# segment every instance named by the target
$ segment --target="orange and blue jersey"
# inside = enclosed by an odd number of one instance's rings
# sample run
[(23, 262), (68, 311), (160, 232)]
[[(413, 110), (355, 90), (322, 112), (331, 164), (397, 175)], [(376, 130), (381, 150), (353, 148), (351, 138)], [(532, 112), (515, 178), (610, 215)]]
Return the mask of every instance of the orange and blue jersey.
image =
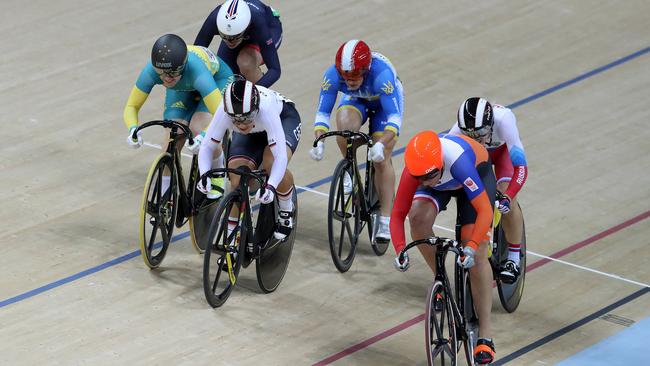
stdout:
[(318, 108), (314, 124), (315, 130), (330, 131), (330, 116), (339, 91), (344, 95), (338, 108), (354, 108), (360, 115), (363, 123), (370, 117), (370, 130), (371, 134), (389, 130), (398, 135), (402, 124), (403, 108), (403, 92), (402, 85), (392, 64), (386, 57), (373, 51), (370, 69), (361, 86), (355, 90), (350, 90), (333, 65), (326, 70), (322, 81)]
[(390, 226), (391, 238), (397, 252), (401, 251), (405, 244), (404, 222), (414, 199), (429, 199), (437, 206), (439, 205), (427, 192), (428, 190), (439, 191), (449, 191), (462, 190), (467, 197), (476, 212), (476, 219), (470, 240), (477, 244), (481, 242), (492, 225), (493, 211), (491, 202), (478, 170), (478, 166), (489, 161), (487, 150), (479, 143), (468, 137), (441, 134), (440, 138), (443, 154), (443, 173), (439, 182), (433, 187), (420, 186), (420, 182), (404, 168), (399, 184), (391, 216)]
[[(232, 79), (232, 72), (228, 66), (207, 48), (196, 46), (188, 46), (188, 54), (187, 61), (180, 80), (172, 87), (167, 89), (165, 112), (165, 119), (182, 118), (183, 116), (173, 116), (168, 114), (181, 103), (187, 104), (191, 98), (185, 98), (189, 92), (199, 92), (202, 101), (194, 111), (207, 111), (213, 115), (222, 99), (222, 92), (225, 87)], [(124, 121), (128, 129), (138, 125), (138, 111), (145, 102), (154, 86), (164, 84), (161, 78), (154, 69), (152, 63), (148, 62), (141, 72), (132, 90), (124, 110)]]

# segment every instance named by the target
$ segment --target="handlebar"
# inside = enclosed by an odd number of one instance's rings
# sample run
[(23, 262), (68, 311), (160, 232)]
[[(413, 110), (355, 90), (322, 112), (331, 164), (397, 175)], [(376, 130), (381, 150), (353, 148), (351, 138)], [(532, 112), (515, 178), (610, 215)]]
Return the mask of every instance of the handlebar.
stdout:
[(404, 256), (406, 252), (416, 246), (424, 244), (432, 246), (437, 246), (441, 245), (443, 250), (448, 250), (462, 257), (463, 253), (462, 245), (457, 241), (449, 238), (437, 237), (431, 237), (414, 241), (405, 246), (405, 248), (401, 250), (399, 254), (399, 258), (400, 262), (404, 262)]
[(181, 129), (188, 139), (190, 146), (194, 144), (193, 136), (192, 132), (189, 127), (182, 123), (177, 121), (169, 120), (156, 120), (144, 123), (139, 126), (133, 131), (132, 136), (133, 139), (137, 139), (137, 133), (142, 130), (149, 127), (154, 126), (160, 126), (171, 129), (175, 127)]
[(200, 176), (199, 180), (216, 177), (225, 173), (230, 173), (251, 178), (256, 180), (259, 182), (262, 195), (264, 193), (264, 189), (266, 177), (266, 171), (262, 169), (260, 170), (255, 170), (251, 171), (247, 166), (241, 166), (237, 168), (220, 168), (212, 169)]
[(344, 130), (340, 131), (332, 131), (324, 133), (314, 140), (313, 147), (317, 147), (317, 143), (321, 140), (333, 136), (341, 136), (347, 139), (361, 139), (364, 144), (368, 144), (371, 148), (373, 144), (370, 136), (362, 132), (356, 132), (348, 130)]

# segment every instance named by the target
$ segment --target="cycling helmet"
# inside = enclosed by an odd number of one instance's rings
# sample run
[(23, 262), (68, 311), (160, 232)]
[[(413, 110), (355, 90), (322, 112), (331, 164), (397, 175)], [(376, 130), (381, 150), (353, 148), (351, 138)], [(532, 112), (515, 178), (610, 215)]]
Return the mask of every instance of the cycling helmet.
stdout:
[(338, 73), (344, 78), (357, 78), (362, 77), (367, 73), (370, 68), (372, 56), (369, 46), (363, 40), (351, 40), (342, 44), (337, 51), (335, 63)]
[(416, 134), (407, 144), (405, 152), (405, 164), (408, 171), (412, 176), (419, 177), (424, 177), (436, 174), (439, 171), (443, 171), (443, 153), (440, 139), (434, 131), (427, 130)]
[(259, 109), (260, 99), (260, 95), (259, 91), (253, 83), (241, 77), (237, 77), (233, 82), (226, 87), (224, 98), (224, 111), (232, 118), (234, 122), (241, 122), (252, 121), (255, 117)]
[(177, 76), (181, 73), (185, 66), (187, 58), (187, 47), (182, 38), (174, 34), (165, 34), (156, 40), (153, 46), (151, 54), (151, 63), (155, 68), (163, 70), (163, 72), (172, 76)]
[(223, 39), (231, 41), (242, 38), (251, 21), (251, 12), (248, 4), (243, 0), (229, 0), (221, 5), (217, 15), (217, 28), (220, 35)]
[(486, 135), (490, 132), (493, 125), (493, 112), (491, 104), (486, 99), (477, 97), (472, 97), (465, 100), (459, 107), (457, 117), (458, 125), (464, 134), (475, 139)]

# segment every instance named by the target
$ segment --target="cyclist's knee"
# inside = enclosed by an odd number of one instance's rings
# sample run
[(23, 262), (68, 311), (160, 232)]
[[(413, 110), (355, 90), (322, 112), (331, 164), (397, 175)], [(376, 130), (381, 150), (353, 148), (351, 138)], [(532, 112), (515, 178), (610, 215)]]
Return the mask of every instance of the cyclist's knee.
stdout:
[(427, 204), (417, 199), (413, 204), (410, 211), (408, 215), (410, 223), (411, 230), (421, 231), (425, 229), (430, 230), (435, 220), (436, 214), (435, 209), (432, 204)]
[(347, 130), (358, 131), (361, 126), (361, 116), (359, 111), (354, 108), (342, 108), (337, 111), (336, 116), (337, 128), (340, 130)]

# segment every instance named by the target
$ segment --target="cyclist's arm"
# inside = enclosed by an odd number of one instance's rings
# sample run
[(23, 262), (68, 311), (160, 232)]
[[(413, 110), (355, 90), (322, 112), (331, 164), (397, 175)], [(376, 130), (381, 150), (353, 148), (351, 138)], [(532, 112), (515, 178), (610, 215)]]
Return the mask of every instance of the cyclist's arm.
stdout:
[(137, 126), (139, 122), (138, 117), (138, 113), (140, 109), (145, 102), (154, 85), (160, 83), (160, 79), (150, 65), (147, 65), (141, 72), (135, 85), (132, 89), (123, 112), (123, 117), (127, 130)]
[(460, 129), (458, 125), (458, 122), (455, 122), (447, 134), (459, 136), (462, 135), (462, 131)]
[[(220, 106), (215, 113), (213, 118), (207, 130), (206, 137), (201, 144), (200, 150), (198, 156), (198, 161), (200, 174), (203, 174), (212, 168), (212, 164), (214, 157), (215, 150), (221, 150), (222, 140), (227, 130), (232, 127), (232, 122), (226, 115), (223, 109), (223, 106)], [(222, 160), (218, 159), (216, 160), (220, 161)]]
[[(288, 158), (286, 148), (286, 141), (280, 116), (281, 110), (269, 113), (265, 113), (266, 118), (264, 118), (265, 129), (267, 133), (268, 145), (273, 155), (274, 159), (268, 181), (269, 184), (276, 188), (283, 178), (285, 174), (288, 163)], [(263, 114), (261, 110), (259, 114)]]
[(476, 250), (478, 246), (484, 239), (491, 227), (493, 218), (493, 209), (483, 183), (473, 162), (469, 158), (467, 153), (463, 153), (456, 162), (452, 165), (450, 170), (453, 177), (456, 181), (461, 182), (463, 189), (476, 213), (476, 218), (471, 236), (467, 244), (471, 246)]
[(339, 76), (334, 66), (331, 66), (324, 74), (319, 97), (319, 102), (314, 124), (314, 130), (317, 131), (328, 132), (330, 127), (329, 121), (332, 110), (336, 101), (339, 88)]
[(397, 254), (406, 246), (405, 237), (404, 223), (412, 204), (413, 197), (419, 184), (418, 180), (415, 178), (404, 168), (402, 173), (393, 207), (391, 212), (390, 225), (391, 240)]
[(510, 158), (512, 162), (514, 169), (513, 175), (505, 193), (509, 198), (514, 198), (526, 181), (528, 173), (527, 162), (523, 146), (516, 123), (516, 118), (513, 112), (509, 109), (505, 109), (498, 127), (499, 129), (498, 133), (504, 140), (508, 149)]
[[(273, 39), (266, 18), (266, 14), (262, 12), (262, 15), (258, 17), (253, 16), (252, 20), (255, 31), (253, 42), (257, 44), (260, 49), (261, 56), (268, 71), (258, 80), (256, 84), (266, 87), (269, 87), (275, 83), (280, 77), (281, 73), (281, 68), (279, 58), (275, 44), (279, 40)], [(256, 11), (254, 14), (258, 14)]]
[(374, 82), (374, 89), (380, 94), (380, 102), (383, 110), (387, 117), (387, 122), (380, 140), (383, 144), (389, 143), (393, 138), (399, 134), (402, 122), (402, 118), (400, 109), (399, 92), (397, 88), (397, 81), (391, 70), (387, 69), (380, 73)]
[(210, 44), (214, 36), (218, 35), (216, 20), (218, 11), (221, 5), (219, 5), (211, 12), (205, 21), (195, 39), (194, 44), (199, 46), (208, 47)]

